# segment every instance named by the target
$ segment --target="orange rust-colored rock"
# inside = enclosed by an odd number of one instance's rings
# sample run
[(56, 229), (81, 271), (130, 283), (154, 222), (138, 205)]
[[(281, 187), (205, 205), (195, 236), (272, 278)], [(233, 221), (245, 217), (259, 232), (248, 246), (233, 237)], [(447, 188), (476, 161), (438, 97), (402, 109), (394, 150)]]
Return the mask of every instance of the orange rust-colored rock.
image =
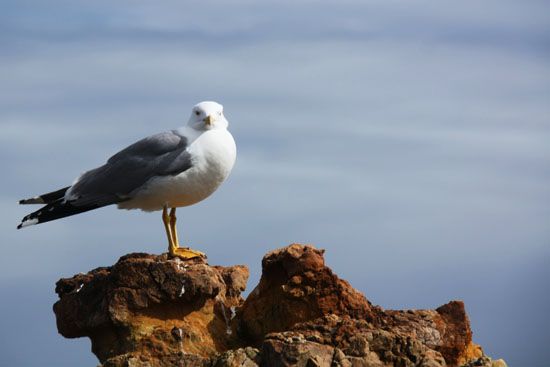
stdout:
[(348, 282), (338, 278), (324, 263), (323, 250), (319, 250), (311, 246), (293, 244), (284, 248), (273, 251), (264, 256), (262, 263), (262, 276), (258, 285), (250, 294), (239, 313), (239, 331), (249, 339), (259, 343), (268, 332), (289, 330), (296, 323), (308, 321), (330, 314), (347, 315), (354, 318), (372, 321), (378, 318), (381, 312), (379, 308), (373, 307), (363, 295), (350, 286)]
[(68, 279), (62, 279), (57, 284), (56, 291), (61, 298), (54, 306), (59, 333), (67, 337), (90, 336), (93, 351), (103, 364), (122, 355), (151, 360), (165, 360), (167, 356), (192, 355), (205, 359), (231, 348), (236, 341), (231, 322), (232, 310), (243, 302), (240, 294), (245, 288), (249, 270), (245, 266), (222, 267), (211, 267), (203, 260), (182, 261), (178, 259), (169, 259), (164, 255), (131, 254), (123, 257), (112, 267), (95, 269), (87, 274), (80, 274)]
[(444, 358), (448, 366), (460, 366), (483, 356), (482, 348), (472, 342), (472, 332), (470, 328), (470, 324), (462, 301), (452, 301), (434, 310), (417, 310), (397, 311), (389, 310), (384, 313), (390, 317), (386, 320), (386, 324), (393, 331), (401, 335), (407, 336), (418, 340), (423, 344), (432, 349), (440, 353)]
[(466, 313), (464, 303), (459, 301), (453, 301), (436, 309), (437, 313), (442, 317), (438, 324), (438, 328), (442, 336), (442, 340), (447, 342), (441, 345), (436, 349), (446, 356), (447, 365), (459, 365), (467, 363), (470, 360), (481, 357), (483, 353), (480, 347), (472, 342), (472, 332), (470, 328), (470, 324), (469, 319)]
[(67, 337), (90, 337), (92, 349), (104, 367), (171, 367), (175, 366), (220, 367), (299, 366), (340, 367), (355, 366), (386, 367), (390, 366), (425, 367), (491, 366), (491, 359), (484, 355), (481, 347), (473, 343), (469, 320), (462, 301), (452, 301), (434, 310), (385, 310), (373, 305), (347, 282), (339, 278), (325, 265), (323, 251), (310, 246), (294, 244), (268, 253), (263, 259), (261, 281), (244, 302), (241, 296), (248, 278), (248, 269), (244, 266), (210, 266), (203, 260), (182, 261), (162, 255), (132, 254), (123, 257), (113, 266), (96, 269), (58, 282), (56, 289), (60, 299), (54, 306), (59, 333)]

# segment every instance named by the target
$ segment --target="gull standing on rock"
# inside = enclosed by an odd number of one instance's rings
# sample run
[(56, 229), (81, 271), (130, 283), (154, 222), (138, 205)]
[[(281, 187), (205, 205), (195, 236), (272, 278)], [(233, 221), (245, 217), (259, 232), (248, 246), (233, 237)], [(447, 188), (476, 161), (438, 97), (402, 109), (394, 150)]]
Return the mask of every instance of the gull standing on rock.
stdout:
[(116, 203), (119, 209), (140, 209), (146, 211), (162, 210), (162, 217), (168, 239), (170, 256), (186, 259), (205, 256), (202, 252), (179, 246), (176, 224), (176, 208), (195, 204), (210, 196), (228, 176), (236, 160), (236, 147), (233, 137), (227, 129), (228, 123), (223, 113), (223, 106), (215, 102), (207, 101), (194, 105), (187, 125), (174, 130), (153, 135), (136, 142), (114, 155), (102, 166), (86, 172), (76, 179), (72, 185), (59, 190), (28, 199), (20, 200), (19, 204), (46, 204), (42, 208), (24, 217), (17, 229), (77, 214)]

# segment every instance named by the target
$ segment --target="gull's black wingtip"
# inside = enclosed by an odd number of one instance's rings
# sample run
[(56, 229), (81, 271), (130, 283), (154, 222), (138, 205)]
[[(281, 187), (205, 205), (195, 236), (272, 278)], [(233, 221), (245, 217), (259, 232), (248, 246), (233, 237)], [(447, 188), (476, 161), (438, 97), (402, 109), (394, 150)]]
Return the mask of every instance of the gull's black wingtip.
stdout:
[(70, 185), (59, 190), (37, 196), (30, 198), (19, 200), (19, 204), (23, 205), (30, 204), (51, 204), (63, 198)]
[(46, 203), (41, 196), (27, 199), (18, 200), (20, 205), (33, 204), (46, 204)]

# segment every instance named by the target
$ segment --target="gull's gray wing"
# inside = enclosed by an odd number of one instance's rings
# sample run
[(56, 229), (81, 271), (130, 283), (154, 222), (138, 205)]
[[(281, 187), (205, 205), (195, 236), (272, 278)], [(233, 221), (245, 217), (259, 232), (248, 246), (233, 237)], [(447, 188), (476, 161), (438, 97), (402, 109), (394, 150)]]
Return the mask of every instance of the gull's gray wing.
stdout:
[(84, 173), (68, 191), (65, 198), (76, 206), (98, 205), (103, 206), (123, 201), (131, 198), (133, 191), (139, 188), (154, 176), (161, 176), (176, 175), (192, 167), (191, 155), (186, 151), (187, 145), (187, 139), (174, 131), (169, 131), (145, 138), (131, 145), (114, 155), (102, 166)]

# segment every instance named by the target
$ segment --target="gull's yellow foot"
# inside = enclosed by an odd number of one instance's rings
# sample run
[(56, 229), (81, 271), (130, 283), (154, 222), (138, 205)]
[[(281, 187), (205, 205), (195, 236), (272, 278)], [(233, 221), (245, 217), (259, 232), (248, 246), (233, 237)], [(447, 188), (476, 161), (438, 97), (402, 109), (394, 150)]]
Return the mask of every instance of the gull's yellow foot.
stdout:
[(169, 255), (173, 257), (177, 257), (182, 259), (185, 260), (196, 258), (202, 258), (206, 259), (206, 254), (202, 252), (188, 248), (178, 247), (174, 247), (176, 248), (170, 248)]

